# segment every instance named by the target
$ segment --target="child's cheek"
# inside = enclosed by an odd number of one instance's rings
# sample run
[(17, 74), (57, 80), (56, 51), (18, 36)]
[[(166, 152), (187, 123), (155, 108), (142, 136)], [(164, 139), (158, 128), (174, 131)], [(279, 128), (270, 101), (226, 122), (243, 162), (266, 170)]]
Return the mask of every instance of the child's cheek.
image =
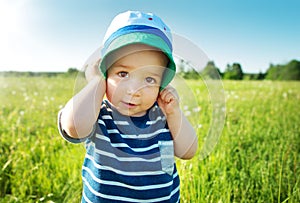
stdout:
[(106, 95), (108, 100), (111, 101), (112, 101), (113, 98), (116, 93), (117, 85), (116, 81), (111, 79), (112, 78), (108, 78), (107, 81)]

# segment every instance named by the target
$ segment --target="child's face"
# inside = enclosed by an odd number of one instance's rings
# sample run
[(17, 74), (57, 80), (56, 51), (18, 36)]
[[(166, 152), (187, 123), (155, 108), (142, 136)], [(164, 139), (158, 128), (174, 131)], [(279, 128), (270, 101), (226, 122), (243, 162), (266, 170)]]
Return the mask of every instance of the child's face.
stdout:
[[(121, 114), (131, 116), (140, 116), (145, 115), (147, 110), (154, 104), (157, 99), (163, 74), (168, 61), (167, 57), (162, 52), (149, 49), (147, 45), (135, 44), (137, 45), (132, 45), (122, 48), (125, 53), (129, 49), (131, 53), (115, 61), (110, 67), (107, 72), (107, 86), (106, 95), (108, 99), (112, 104)], [(132, 52), (132, 49), (140, 51)]]

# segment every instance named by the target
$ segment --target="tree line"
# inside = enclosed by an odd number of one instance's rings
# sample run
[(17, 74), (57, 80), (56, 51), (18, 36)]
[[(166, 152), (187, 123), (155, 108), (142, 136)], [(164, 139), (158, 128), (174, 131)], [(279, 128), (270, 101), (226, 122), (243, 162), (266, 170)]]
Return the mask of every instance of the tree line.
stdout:
[[(277, 64), (279, 65), (270, 64), (270, 65), (266, 72), (252, 73), (246, 73), (242, 70), (242, 66), (238, 63), (228, 64), (224, 72), (221, 72), (219, 68), (215, 64), (213, 61), (209, 61), (203, 70), (199, 72), (194, 69), (190, 63), (183, 60), (180, 60), (177, 64), (177, 69), (179, 75), (186, 79), (198, 79), (202, 78), (207, 79), (215, 79), (238, 80), (265, 80), (263, 79), (272, 80), (300, 80), (300, 61), (292, 60), (285, 64)], [(75, 77), (80, 71), (74, 67), (70, 67), (66, 72), (24, 72), (12, 71), (0, 72), (0, 76), (13, 76), (17, 77), (21, 76), (30, 77), (54, 77), (58, 76), (63, 77)]]
[(215, 64), (213, 61), (209, 61), (204, 69), (200, 72), (196, 71), (189, 63), (181, 59), (177, 65), (179, 73), (183, 78), (188, 79), (196, 79), (200, 78), (211, 79), (216, 79), (239, 80), (265, 80), (263, 79), (272, 80), (300, 80), (300, 61), (295, 60), (291, 60), (291, 61), (285, 64), (277, 64), (279, 65), (270, 64), (270, 65), (266, 72), (252, 73), (246, 73), (242, 70), (242, 66), (239, 63), (227, 64), (225, 71), (221, 72), (219, 68)]
[(77, 69), (73, 67), (71, 67), (65, 72), (41, 72), (23, 71), (6, 71), (0, 72), (0, 76), (5, 77), (73, 77), (77, 75), (80, 71)]

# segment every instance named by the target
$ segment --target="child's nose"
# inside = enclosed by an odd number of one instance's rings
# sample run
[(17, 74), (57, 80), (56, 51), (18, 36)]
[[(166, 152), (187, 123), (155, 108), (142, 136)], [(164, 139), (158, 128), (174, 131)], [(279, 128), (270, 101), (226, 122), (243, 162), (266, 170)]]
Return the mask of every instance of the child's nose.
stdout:
[(141, 91), (140, 91), (143, 87), (144, 84), (143, 83), (138, 81), (139, 80), (132, 80), (128, 82), (127, 86), (126, 93), (131, 95), (134, 96), (139, 96), (141, 93)]

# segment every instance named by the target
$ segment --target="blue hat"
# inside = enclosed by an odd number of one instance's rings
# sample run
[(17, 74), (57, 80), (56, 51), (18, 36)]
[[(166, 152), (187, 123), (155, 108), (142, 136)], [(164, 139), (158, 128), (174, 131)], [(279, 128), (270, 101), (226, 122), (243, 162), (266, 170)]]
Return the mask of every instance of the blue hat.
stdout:
[(139, 43), (154, 47), (159, 49), (169, 58), (169, 62), (166, 70), (164, 73), (161, 85), (161, 89), (165, 88), (171, 81), (174, 77), (176, 70), (176, 66), (172, 54), (173, 49), (172, 44), (172, 36), (169, 27), (157, 16), (151, 13), (145, 13), (138, 11), (128, 11), (123, 13), (118, 14), (112, 21), (105, 35), (103, 42), (102, 55), (102, 59), (99, 67), (104, 76), (106, 77), (106, 70), (107, 72), (106, 62), (107, 56), (113, 52), (127, 45)]

